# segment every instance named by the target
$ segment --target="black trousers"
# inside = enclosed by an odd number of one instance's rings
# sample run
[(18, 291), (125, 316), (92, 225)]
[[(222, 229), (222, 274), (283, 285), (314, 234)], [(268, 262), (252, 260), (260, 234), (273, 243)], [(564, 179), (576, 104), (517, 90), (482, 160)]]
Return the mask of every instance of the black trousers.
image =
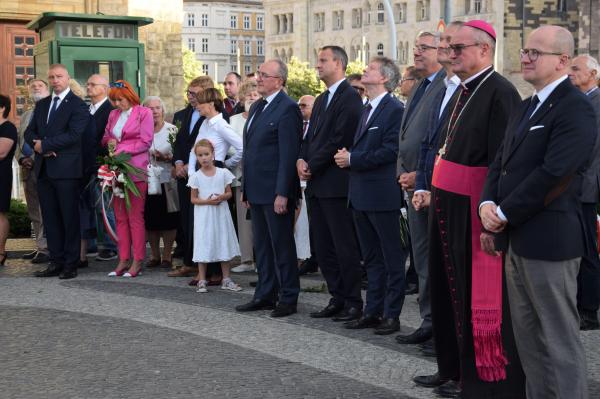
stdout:
[(183, 179), (177, 179), (177, 184), (180, 206), (180, 237), (181, 243), (184, 247), (184, 251), (183, 262), (185, 266), (193, 266), (192, 255), (193, 257), (193, 206), (191, 203), (191, 189), (187, 185), (187, 178)]
[(586, 252), (581, 260), (580, 269), (578, 276), (577, 306), (580, 312), (585, 312), (596, 313), (600, 306), (600, 259), (598, 251), (597, 239), (596, 222), (597, 218), (596, 213), (596, 204), (592, 203), (583, 203), (582, 208), (584, 220), (584, 227), (586, 243)]
[(81, 240), (79, 201), (81, 188), (79, 179), (54, 179), (48, 177), (43, 164), (37, 185), (39, 198), (51, 262), (66, 270), (76, 270), (79, 259)]
[(322, 198), (308, 197), (308, 205), (311, 213), (310, 222), (314, 236), (315, 252), (318, 264), (325, 279), (334, 304), (346, 307), (355, 307), (362, 309), (363, 303), (361, 295), (361, 284), (362, 270), (360, 264), (361, 257), (357, 241), (351, 211), (347, 208), (347, 198)]

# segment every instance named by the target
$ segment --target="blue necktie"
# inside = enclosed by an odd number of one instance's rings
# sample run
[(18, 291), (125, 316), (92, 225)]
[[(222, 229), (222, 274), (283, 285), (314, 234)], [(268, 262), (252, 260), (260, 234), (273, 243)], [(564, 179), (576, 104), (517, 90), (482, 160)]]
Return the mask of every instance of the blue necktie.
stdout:
[(405, 125), (409, 119), (411, 115), (422, 98), (428, 86), (431, 82), (429, 79), (425, 78), (418, 87), (416, 92), (411, 101), (407, 110), (407, 114), (403, 121)]
[(371, 109), (372, 111), (372, 106), (369, 102), (363, 109), (363, 113), (361, 117), (360, 124), (361, 128), (360, 132), (362, 133), (366, 127)]
[(53, 99), (53, 103), (51, 107), (47, 122), (49, 124), (51, 121), (53, 117), (56, 112), (58, 105), (58, 101), (61, 99), (57, 96), (56, 95)]
[(531, 98), (530, 103), (517, 128), (515, 138), (521, 137), (525, 132), (524, 130), (529, 122), (530, 119), (539, 102), (539, 98), (535, 95)]

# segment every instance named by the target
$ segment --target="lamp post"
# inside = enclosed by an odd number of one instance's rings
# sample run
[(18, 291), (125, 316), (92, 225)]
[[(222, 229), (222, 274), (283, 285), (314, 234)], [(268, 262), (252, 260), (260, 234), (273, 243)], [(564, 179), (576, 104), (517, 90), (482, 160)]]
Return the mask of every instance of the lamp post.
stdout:
[(390, 57), (395, 63), (398, 59), (397, 54), (397, 45), (396, 47), (397, 39), (397, 34), (395, 26), (395, 21), (393, 11), (391, 4), (389, 0), (384, 0), (383, 2), (388, 19), (389, 23), (389, 33), (390, 37), (391, 49)]

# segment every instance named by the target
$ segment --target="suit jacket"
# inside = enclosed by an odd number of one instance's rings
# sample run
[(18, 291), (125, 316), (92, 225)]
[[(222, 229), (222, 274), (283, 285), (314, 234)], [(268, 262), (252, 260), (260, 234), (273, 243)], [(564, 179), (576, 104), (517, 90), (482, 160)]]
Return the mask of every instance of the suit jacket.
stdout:
[[(433, 113), (437, 116), (440, 107), (435, 107), (435, 101), (440, 92), (445, 92), (445, 87), (444, 80), (446, 73), (444, 69), (440, 69), (437, 73), (433, 80), (429, 85), (426, 91), (414, 110), (410, 114), (407, 121), (408, 111), (403, 114), (400, 132), (398, 156), (397, 169), (397, 174), (416, 171), (419, 157), (419, 152), (421, 143), (428, 133), (428, 129), (431, 122), (431, 117)], [(416, 90), (413, 90), (407, 102), (407, 109), (413, 106), (412, 101)]]
[(41, 140), (43, 153), (55, 152), (57, 157), (44, 157), (36, 153), (34, 167), (35, 174), (39, 177), (43, 163), (48, 177), (54, 179), (77, 179), (82, 177), (83, 170), (82, 157), (82, 141), (85, 129), (88, 125), (90, 118), (88, 107), (83, 100), (69, 91), (57, 109), (52, 119), (47, 121), (52, 99), (51, 95), (37, 102), (32, 119), (25, 132), (25, 142), (34, 147), (33, 140)]
[(600, 200), (600, 89), (596, 89), (586, 97), (591, 101), (596, 116), (597, 126), (596, 132), (597, 136), (596, 143), (592, 152), (592, 160), (590, 165), (584, 175), (581, 200), (585, 203), (590, 203), (597, 204)]
[(201, 116), (196, 124), (197, 128), (190, 132), (190, 125), (191, 119), (194, 109), (189, 105), (185, 108), (175, 113), (173, 119), (173, 125), (180, 126), (174, 143), (173, 164), (180, 159), (185, 165), (189, 158), (189, 154), (194, 144), (201, 125), (205, 118)]
[(300, 188), (295, 164), (298, 157), (300, 142), (299, 138), (302, 128), (302, 118), (298, 105), (284, 92), (280, 91), (258, 117), (253, 118), (260, 101), (255, 102), (251, 107), (248, 118), (244, 128), (243, 143), (244, 153), (242, 163), (242, 184), (243, 198), (252, 204), (263, 205), (273, 203), (277, 194), (288, 198), (288, 207), (292, 209), (294, 200), (298, 197)]
[(368, 121), (365, 128), (358, 127), (351, 151), (349, 193), (348, 197), (350, 207), (362, 211), (384, 211), (397, 210), (401, 208), (402, 200), (401, 188), (397, 182), (396, 173), (396, 163), (398, 155), (398, 136), (403, 108), (402, 104), (390, 94), (387, 94), (376, 107)]
[[(132, 108), (132, 112), (123, 127), (120, 140), (117, 139), (117, 145), (114, 153), (126, 152), (132, 155), (130, 162), (133, 166), (146, 170), (149, 160), (149, 149), (152, 144), (154, 133), (154, 126), (151, 110), (140, 105), (137, 105)], [(113, 129), (121, 113), (120, 109), (115, 109), (109, 113), (109, 117), (102, 140), (102, 145), (106, 146), (109, 140), (117, 138), (113, 133)], [(134, 178), (136, 181), (141, 179)]]
[(305, 194), (309, 197), (338, 198), (346, 198), (348, 194), (348, 171), (340, 168), (335, 164), (334, 157), (338, 150), (344, 147), (348, 149), (352, 146), (355, 134), (362, 111), (363, 105), (360, 95), (344, 80), (337, 88), (325, 112), (322, 112), (322, 104), (325, 99), (323, 94), (319, 95), (314, 103), (307, 134), (302, 144), (300, 158), (307, 162), (312, 175), (305, 190)]
[(529, 99), (525, 100), (509, 120), (504, 140), (489, 170), (481, 199), (496, 202), (509, 221), (501, 241), (509, 242), (515, 253), (526, 258), (553, 261), (572, 259), (583, 255), (585, 243), (580, 198), (582, 178), (598, 133), (588, 126), (595, 126), (596, 120), (592, 106), (585, 96), (567, 80), (561, 82), (526, 123), (523, 131), (515, 131), (529, 106)]
[(107, 155), (108, 153), (107, 148), (102, 146), (102, 139), (104, 135), (110, 112), (115, 109), (108, 98), (102, 105), (92, 116), (93, 124), (93, 128), (95, 131), (95, 143), (97, 151), (97, 155)]

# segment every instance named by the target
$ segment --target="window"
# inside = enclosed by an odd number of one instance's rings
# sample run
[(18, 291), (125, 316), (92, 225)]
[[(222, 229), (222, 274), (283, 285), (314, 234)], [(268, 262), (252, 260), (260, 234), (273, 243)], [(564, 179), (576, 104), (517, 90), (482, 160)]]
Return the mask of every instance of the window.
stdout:
[(250, 40), (244, 40), (244, 54), (247, 55), (251, 55), (251, 47)]
[(190, 51), (195, 52), (195, 38), (188, 38), (188, 48)]
[(324, 13), (318, 13), (314, 14), (314, 26), (315, 24), (314, 30), (315, 32), (319, 32), (324, 31), (325, 27), (324, 21), (325, 17)]
[(230, 28), (235, 29), (237, 29), (237, 15), (231, 15), (230, 18)]
[(29, 57), (33, 56), (33, 49), (35, 42), (34, 36), (26, 37), (28, 36), (14, 36), (14, 56), (22, 56)]
[(264, 30), (264, 16), (260, 15), (259, 14), (256, 18), (256, 29), (260, 31)]
[(237, 40), (231, 40), (230, 43), (230, 53), (233, 54), (237, 54), (238, 44)]
[(417, 20), (420, 21), (424, 21), (429, 20), (429, 0), (423, 0), (417, 2)]
[(371, 9), (370, 5), (367, 4), (367, 7), (365, 11), (366, 18), (365, 25), (369, 25), (371, 22)]
[(201, 48), (201, 52), (204, 53), (208, 53), (208, 38), (202, 38)]
[(252, 66), (249, 64), (245, 64), (244, 67), (244, 74), (246, 75), (251, 73), (252, 71)]
[(187, 16), (187, 26), (192, 27), (196, 26), (195, 25), (195, 14), (193, 13), (188, 13)]
[(377, 47), (377, 52), (378, 56), (383, 56), (384, 54), (384, 47), (382, 43), (379, 43)]
[(397, 22), (400, 23), (404, 23), (406, 22), (407, 12), (407, 3), (406, 2), (402, 3), (396, 4), (396, 12), (398, 20)]
[(560, 12), (567, 12), (567, 0), (558, 0), (557, 3), (557, 11)]
[(203, 75), (208, 75), (209, 71), (208, 64), (203, 63), (202, 66), (202, 71)]
[(353, 9), (352, 22), (353, 22), (352, 25), (353, 28), (360, 28), (362, 25), (362, 9), (358, 8), (360, 9)]
[(207, 27), (208, 25), (208, 14), (205, 14), (205, 13), (201, 15), (201, 26), (203, 27)]
[(243, 29), (248, 30), (250, 29), (250, 16), (246, 15), (244, 15), (243, 18)]
[(262, 56), (264, 55), (264, 42), (262, 40), (258, 40), (257, 43), (257, 55)]
[(334, 11), (333, 14), (333, 30), (342, 30), (343, 28), (343, 11)]
[(384, 22), (384, 18), (385, 8), (383, 3), (379, 3), (377, 7), (377, 23), (379, 24), (383, 24)]
[(230, 67), (230, 71), (233, 71), (237, 72), (237, 65), (235, 64), (231, 64)]
[(479, 14), (482, 12), (482, 0), (474, 0), (473, 5), (474, 13)]

